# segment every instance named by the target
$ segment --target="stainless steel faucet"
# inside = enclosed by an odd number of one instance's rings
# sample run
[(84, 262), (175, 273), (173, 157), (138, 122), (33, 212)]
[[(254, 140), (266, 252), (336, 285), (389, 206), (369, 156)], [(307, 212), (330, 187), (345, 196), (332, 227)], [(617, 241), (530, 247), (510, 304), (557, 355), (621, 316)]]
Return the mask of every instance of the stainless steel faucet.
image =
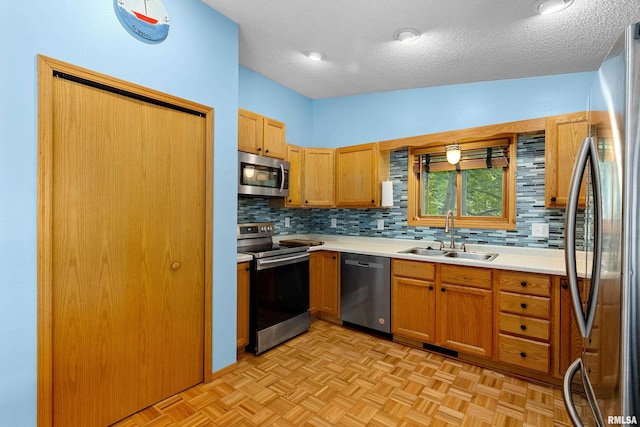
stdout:
[(444, 230), (445, 234), (450, 231), (449, 230), (449, 216), (451, 219), (451, 231), (450, 229), (451, 239), (450, 248), (453, 249), (455, 248), (454, 237), (454, 214), (452, 210), (448, 210), (446, 214), (445, 223), (445, 228)]

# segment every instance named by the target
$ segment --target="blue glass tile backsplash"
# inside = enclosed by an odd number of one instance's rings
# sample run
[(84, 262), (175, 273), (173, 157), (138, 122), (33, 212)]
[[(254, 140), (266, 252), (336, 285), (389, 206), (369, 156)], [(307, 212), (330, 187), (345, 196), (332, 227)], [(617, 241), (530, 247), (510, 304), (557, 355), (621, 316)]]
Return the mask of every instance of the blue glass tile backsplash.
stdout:
[[(270, 221), (274, 222), (278, 234), (325, 234), (391, 238), (415, 240), (447, 240), (448, 236), (444, 236), (444, 221), (442, 227), (415, 227), (407, 225), (407, 213), (408, 149), (390, 152), (390, 178), (393, 182), (394, 192), (394, 206), (390, 208), (362, 209), (328, 209), (276, 208), (270, 207), (266, 198), (238, 198), (238, 223)], [(463, 241), (468, 244), (483, 244), (558, 249), (564, 249), (564, 209), (548, 209), (544, 208), (545, 156), (545, 145), (544, 132), (518, 135), (517, 151), (517, 229), (512, 231), (498, 230), (456, 229), (456, 242)], [(533, 223), (549, 223), (549, 238), (531, 237), (531, 227)], [(384, 230), (377, 230), (378, 220), (384, 220)], [(336, 219), (336, 228), (331, 227), (331, 219)], [(290, 226), (285, 228), (285, 218), (289, 218)], [(581, 233), (581, 223), (577, 231)]]

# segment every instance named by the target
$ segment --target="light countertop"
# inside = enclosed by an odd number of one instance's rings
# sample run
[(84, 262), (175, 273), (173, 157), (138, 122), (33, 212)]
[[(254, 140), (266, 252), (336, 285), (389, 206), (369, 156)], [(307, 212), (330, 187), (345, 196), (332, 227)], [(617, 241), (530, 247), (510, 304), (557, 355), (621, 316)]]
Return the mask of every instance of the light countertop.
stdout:
[(437, 256), (427, 256), (398, 252), (415, 247), (426, 248), (430, 246), (438, 249), (441, 243), (422, 240), (418, 241), (414, 240), (314, 234), (306, 235), (290, 235), (274, 236), (275, 241), (287, 239), (304, 239), (325, 241), (323, 245), (310, 247), (310, 251), (323, 250), (328, 250), (415, 260), (509, 270), (557, 275), (565, 275), (565, 269), (564, 250), (514, 247), (510, 246), (475, 245), (465, 245), (468, 252), (495, 253), (499, 255), (491, 261), (485, 261)]

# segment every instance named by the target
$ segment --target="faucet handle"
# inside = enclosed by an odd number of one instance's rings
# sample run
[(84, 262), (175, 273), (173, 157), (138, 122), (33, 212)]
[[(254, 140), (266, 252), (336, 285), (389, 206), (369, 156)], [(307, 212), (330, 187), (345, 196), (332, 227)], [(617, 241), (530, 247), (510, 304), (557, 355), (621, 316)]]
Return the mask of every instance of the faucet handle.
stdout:
[(439, 250), (443, 250), (444, 248), (444, 242), (442, 241), (435, 241), (437, 242), (441, 245), (439, 245)]
[(466, 252), (466, 246), (464, 242), (461, 244), (461, 248), (463, 252)]

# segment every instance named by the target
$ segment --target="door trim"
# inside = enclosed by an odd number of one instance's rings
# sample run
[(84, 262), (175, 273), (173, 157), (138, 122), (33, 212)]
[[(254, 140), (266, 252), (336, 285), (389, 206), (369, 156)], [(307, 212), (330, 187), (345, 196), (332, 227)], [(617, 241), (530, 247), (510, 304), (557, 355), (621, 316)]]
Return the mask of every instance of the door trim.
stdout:
[(52, 195), (53, 137), (53, 87), (54, 71), (75, 76), (98, 85), (102, 85), (184, 110), (188, 110), (203, 116), (205, 120), (205, 193), (204, 301), (203, 374), (204, 382), (210, 382), (212, 377), (212, 309), (213, 239), (213, 160), (214, 112), (213, 108), (118, 79), (38, 54), (38, 146), (37, 259), (37, 426), (53, 426), (53, 365), (52, 360), (53, 350), (52, 317), (53, 313), (52, 266), (52, 213), (53, 199)]

